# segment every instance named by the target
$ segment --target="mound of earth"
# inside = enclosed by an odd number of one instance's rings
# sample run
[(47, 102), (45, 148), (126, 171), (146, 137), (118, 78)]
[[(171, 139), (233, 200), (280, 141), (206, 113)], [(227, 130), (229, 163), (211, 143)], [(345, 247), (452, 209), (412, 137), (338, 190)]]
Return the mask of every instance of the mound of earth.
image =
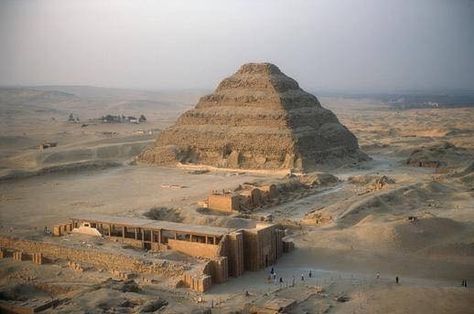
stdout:
[(317, 173), (312, 173), (307, 175), (302, 178), (301, 179), (302, 182), (310, 186), (320, 186), (331, 185), (335, 184), (339, 182), (339, 179), (335, 176), (329, 173), (323, 172), (315, 172)]
[(420, 167), (427, 167), (434, 168), (445, 167), (449, 165), (458, 165), (464, 163), (468, 158), (472, 158), (472, 155), (465, 149), (457, 147), (453, 144), (448, 142), (443, 142), (445, 143), (440, 143), (429, 146), (423, 147), (419, 149), (415, 149), (410, 155), (406, 162), (406, 164), (413, 166)]
[(341, 124), (335, 114), (321, 106), (317, 98), (301, 89), (296, 81), (282, 73), (277, 66), (267, 63), (250, 63), (244, 65), (233, 75), (223, 80), (213, 94), (202, 97), (194, 109), (188, 111), (181, 115), (176, 124), (161, 133), (154, 147), (144, 151), (138, 156), (138, 160), (145, 163), (164, 165), (174, 165), (178, 163), (193, 163), (225, 168), (266, 169), (315, 169), (324, 164), (339, 165), (370, 159), (367, 155), (360, 151), (357, 139), (345, 126)]
[(381, 176), (377, 175), (361, 175), (357, 176), (353, 176), (348, 178), (348, 182), (349, 182), (356, 185), (365, 187), (367, 192), (377, 191), (382, 189), (389, 184), (394, 184), (395, 182), (396, 181), (392, 178), (384, 175)]

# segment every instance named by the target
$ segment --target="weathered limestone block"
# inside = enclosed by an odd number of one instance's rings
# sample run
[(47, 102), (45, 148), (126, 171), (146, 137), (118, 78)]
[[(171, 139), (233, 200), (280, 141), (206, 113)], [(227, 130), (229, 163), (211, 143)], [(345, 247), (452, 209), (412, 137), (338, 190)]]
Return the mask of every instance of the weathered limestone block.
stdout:
[(210, 275), (200, 274), (199, 274), (192, 272), (187, 272), (183, 274), (182, 282), (184, 286), (198, 292), (204, 292), (208, 290), (212, 285), (212, 280)]

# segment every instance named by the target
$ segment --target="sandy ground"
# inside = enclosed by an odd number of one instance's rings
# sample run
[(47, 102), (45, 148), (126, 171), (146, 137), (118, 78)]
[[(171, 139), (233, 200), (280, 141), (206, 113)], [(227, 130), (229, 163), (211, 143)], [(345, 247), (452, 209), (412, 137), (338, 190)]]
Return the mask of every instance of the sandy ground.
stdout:
[[(267, 282), (268, 269), (257, 272), (248, 272), (243, 276), (215, 286), (203, 296), (203, 303), (196, 303), (198, 295), (186, 289), (169, 290), (165, 284), (151, 285), (140, 283), (140, 292), (122, 292), (106, 280), (106, 274), (91, 272), (80, 278), (61, 265), (35, 266), (29, 262), (16, 263), (10, 259), (0, 260), (1, 270), (0, 290), (31, 282), (25, 279), (29, 274), (35, 277), (34, 284), (68, 282), (60, 289), (21, 289), (38, 294), (71, 295), (71, 301), (57, 310), (68, 312), (133, 312), (149, 300), (161, 298), (169, 303), (161, 310), (166, 313), (181, 313), (214, 305), (213, 313), (224, 313), (263, 303), (276, 296), (298, 300), (293, 313), (470, 313), (474, 307), (474, 289), (460, 287), (461, 279), (474, 284), (474, 198), (472, 172), (461, 173), (473, 160), (474, 109), (432, 109), (395, 111), (373, 100), (322, 98), (322, 103), (337, 114), (341, 121), (356, 134), (362, 147), (374, 160), (358, 165), (329, 171), (340, 179), (339, 183), (285, 196), (278, 205), (257, 210), (255, 214), (272, 214), (277, 222), (284, 224), (298, 249), (284, 257), (273, 267), (285, 283), (281, 285)], [(1, 116), (0, 180), (0, 233), (36, 238), (45, 224), (50, 226), (78, 213), (97, 213), (139, 216), (151, 208), (167, 207), (180, 221), (223, 226), (236, 226), (247, 223), (235, 215), (227, 216), (198, 211), (196, 202), (203, 200), (211, 190), (236, 188), (241, 183), (257, 180), (280, 180), (282, 173), (267, 173), (214, 171), (194, 175), (190, 169), (174, 169), (136, 165), (132, 161), (135, 153), (153, 141), (155, 135), (136, 135), (138, 129), (157, 130), (170, 124), (186, 106), (172, 106), (182, 98), (165, 99), (165, 107), (158, 106), (163, 95), (145, 95), (122, 91), (110, 98), (101, 112), (95, 105), (105, 99), (97, 90), (78, 93), (79, 100), (69, 97), (46, 104), (27, 103), (14, 112), (3, 97)], [(151, 117), (144, 125), (98, 124), (83, 127), (63, 121), (72, 107), (82, 117), (94, 117), (116, 108), (137, 115), (142, 112)], [(456, 145), (449, 153), (439, 155), (448, 165), (442, 170), (407, 166), (405, 161), (414, 149), (445, 142)], [(348, 180), (352, 176), (383, 176), (394, 180), (379, 190), (370, 190), (370, 185)], [(326, 224), (302, 224), (302, 218), (314, 209), (331, 218)], [(45, 140), (58, 142), (58, 147), (40, 152), (35, 146)], [(348, 296), (348, 302), (335, 301), (338, 296)], [(28, 172), (30, 176), (18, 177), (18, 171)], [(140, 106), (132, 106), (134, 99), (141, 99)], [(408, 221), (408, 216), (417, 216), (417, 222)], [(296, 287), (288, 287), (295, 276)], [(117, 102), (122, 94), (128, 101)], [(400, 284), (395, 284), (395, 276), (400, 276)], [(51, 166), (55, 171), (40, 172)], [(309, 269), (314, 276), (308, 278)]]

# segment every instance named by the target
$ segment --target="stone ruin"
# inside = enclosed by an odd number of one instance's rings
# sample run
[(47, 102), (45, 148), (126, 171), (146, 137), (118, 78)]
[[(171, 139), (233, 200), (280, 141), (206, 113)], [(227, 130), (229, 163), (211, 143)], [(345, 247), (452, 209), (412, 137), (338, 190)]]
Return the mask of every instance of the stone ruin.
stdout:
[(287, 169), (306, 170), (316, 168), (323, 164), (344, 164), (370, 159), (367, 155), (360, 151), (357, 139), (345, 126), (341, 124), (335, 114), (321, 106), (317, 98), (301, 89), (296, 81), (282, 73), (278, 67), (269, 63), (249, 63), (242, 66), (236, 73), (222, 81), (213, 94), (202, 97), (194, 108), (181, 115), (175, 124), (161, 133), (153, 147), (145, 150), (138, 156), (138, 160), (144, 163), (161, 165), (196, 164), (225, 168), (262, 169)]

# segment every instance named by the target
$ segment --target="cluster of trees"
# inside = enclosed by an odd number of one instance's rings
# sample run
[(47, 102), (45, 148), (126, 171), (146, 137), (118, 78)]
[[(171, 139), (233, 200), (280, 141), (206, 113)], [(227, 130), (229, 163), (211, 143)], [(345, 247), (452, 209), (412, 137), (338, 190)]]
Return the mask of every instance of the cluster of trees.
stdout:
[(138, 119), (134, 116), (116, 115), (112, 115), (108, 114), (108, 115), (103, 116), (100, 118), (103, 122), (110, 123), (116, 122), (119, 123), (125, 122), (136, 123), (141, 123), (147, 121), (146, 117), (142, 114)]

